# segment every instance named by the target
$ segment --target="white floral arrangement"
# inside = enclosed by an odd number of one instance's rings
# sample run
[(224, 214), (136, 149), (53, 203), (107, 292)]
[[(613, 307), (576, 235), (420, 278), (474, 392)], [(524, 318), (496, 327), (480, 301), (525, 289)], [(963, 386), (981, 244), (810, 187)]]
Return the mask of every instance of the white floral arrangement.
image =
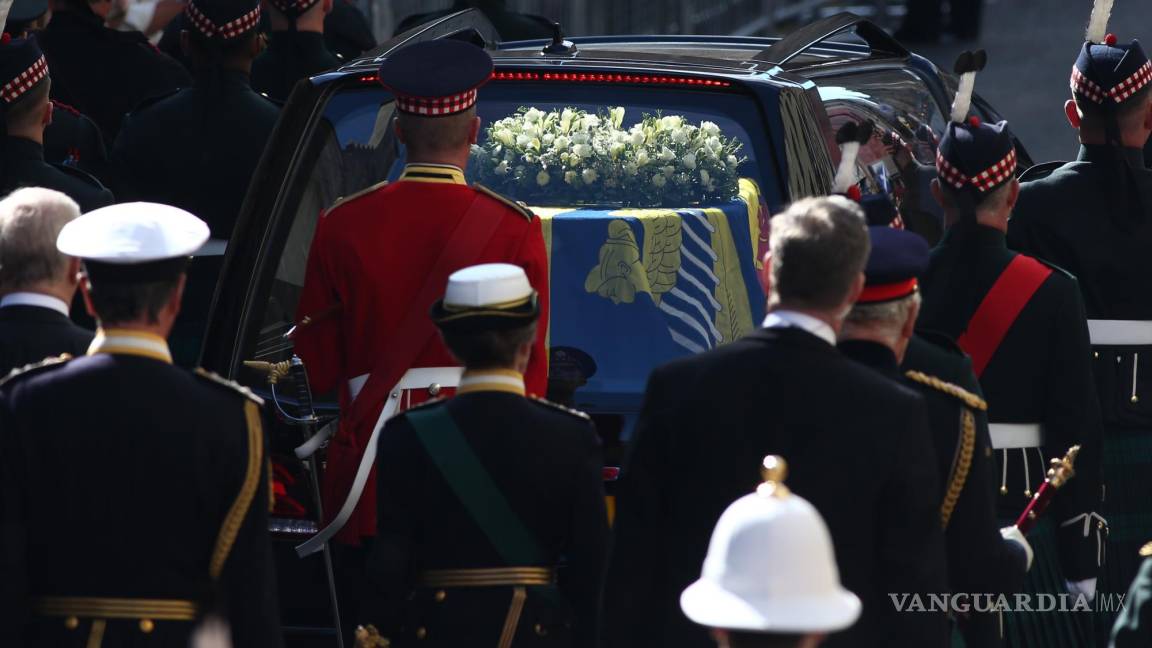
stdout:
[(615, 107), (596, 115), (573, 107), (549, 111), (520, 107), (517, 112), (488, 126), (485, 142), (473, 148), (472, 167), (476, 180), (496, 191), (535, 205), (614, 204), (633, 207), (677, 207), (725, 202), (738, 196), (738, 168), (747, 158), (741, 155), (743, 145), (738, 139), (725, 136), (718, 125), (708, 120), (693, 126), (681, 116), (643, 115), (639, 123), (624, 129), (625, 108)]

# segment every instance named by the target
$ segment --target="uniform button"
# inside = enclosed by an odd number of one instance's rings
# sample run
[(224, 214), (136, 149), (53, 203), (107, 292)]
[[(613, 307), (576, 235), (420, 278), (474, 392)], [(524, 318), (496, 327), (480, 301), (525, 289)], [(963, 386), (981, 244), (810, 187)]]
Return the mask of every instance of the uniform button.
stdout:
[(442, 390), (442, 386), (437, 383), (433, 383), (428, 387), (428, 391), (429, 395), (434, 397), (438, 395)]
[(66, 618), (64, 623), (65, 627), (69, 630), (74, 630), (78, 628), (79, 624), (79, 620), (76, 616), (71, 616)]
[(985, 447), (985, 456), (987, 457), (991, 457), (992, 455), (992, 448), (990, 447)]
[(419, 627), (416, 631), (415, 635), (418, 640), (424, 640), (427, 635), (427, 630), (423, 627)]
[(446, 592), (443, 590), (437, 590), (434, 595), (434, 599), (437, 603), (441, 603), (445, 601), (446, 597)]
[(1093, 355), (1094, 359), (1098, 359), (1099, 357), (1099, 353), (1095, 351), (1094, 350)]
[(147, 634), (151, 633), (154, 629), (155, 625), (153, 621), (149, 619), (142, 619), (139, 623), (139, 627), (141, 632)]
[(541, 624), (537, 623), (534, 627), (534, 631), (538, 636), (542, 637), (547, 635), (547, 629)]

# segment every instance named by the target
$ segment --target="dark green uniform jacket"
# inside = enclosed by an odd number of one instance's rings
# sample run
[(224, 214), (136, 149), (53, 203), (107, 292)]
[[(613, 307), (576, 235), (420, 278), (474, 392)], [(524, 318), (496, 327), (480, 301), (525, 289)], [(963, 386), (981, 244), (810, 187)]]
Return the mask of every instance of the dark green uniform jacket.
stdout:
[[(1003, 516), (1014, 519), (1026, 506), (1030, 496), (1043, 481), (1049, 458), (1062, 457), (1072, 444), (1083, 446), (1076, 464), (1077, 475), (1059, 492), (1049, 513), (1056, 525), (1100, 510), (1100, 426), (1098, 405), (1092, 379), (1092, 358), (1083, 306), (1075, 278), (1055, 268), (1023, 309), (979, 379), (989, 407), (988, 416), (992, 423), (1039, 423), (1043, 428), (1044, 444), (1040, 451), (1015, 449), (996, 451), (999, 462), (1009, 461), (998, 508)], [(965, 221), (948, 228), (939, 246), (933, 250), (929, 269), (921, 284), (924, 298), (918, 327), (959, 339), (988, 291), (1016, 254), (1007, 248), (1003, 232)], [(1100, 557), (1097, 533), (1082, 534), (1082, 524), (1072, 524), (1060, 530), (1061, 557), (1066, 579), (1074, 581), (1095, 577)]]
[[(600, 442), (588, 416), (548, 403), (501, 391), (473, 391), (429, 404), (390, 420), (382, 432), (377, 463), (378, 533), (370, 563), (370, 574), (378, 585), (379, 599), (362, 608), (393, 646), (497, 646), (507, 620), (514, 629), (512, 646), (597, 646), (599, 598), (608, 542)], [(538, 565), (508, 562), (462, 502), (427, 452), (410, 420), (418, 410), (445, 409), (510, 509), (531, 535), (542, 558)], [(420, 578), (429, 571), (513, 567), (554, 567), (559, 566), (558, 587), (530, 586), (517, 617), (512, 620), (516, 596), (513, 587), (422, 587)]]
[(322, 33), (286, 30), (270, 32), (267, 49), (252, 63), (251, 83), (254, 90), (280, 102), (286, 101), (298, 81), (340, 67), (340, 60), (327, 49)]
[(167, 353), (162, 340), (150, 338), (161, 352), (115, 349), (26, 371), (0, 385), (0, 495), (0, 644), (8, 648), (52, 646), (187, 647), (197, 617), (212, 610), (229, 621), (234, 646), (281, 646), (268, 525), (269, 475), (258, 400), (221, 381), (176, 368), (162, 359)]
[(69, 196), (78, 203), (82, 213), (111, 204), (114, 200), (112, 193), (92, 177), (80, 170), (65, 166), (56, 166), (45, 162), (43, 145), (28, 139), (5, 136), (0, 138), (0, 197), (22, 187), (43, 187), (59, 191)]

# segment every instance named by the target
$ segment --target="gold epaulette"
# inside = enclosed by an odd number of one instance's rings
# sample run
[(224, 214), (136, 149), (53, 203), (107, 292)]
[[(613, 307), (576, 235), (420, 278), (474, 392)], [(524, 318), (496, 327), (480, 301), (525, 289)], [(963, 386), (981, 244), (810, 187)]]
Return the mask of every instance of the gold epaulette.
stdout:
[(504, 204), (518, 212), (530, 221), (535, 220), (535, 214), (528, 208), (526, 204), (512, 200), (478, 183), (472, 185), (474, 189)]
[(591, 420), (591, 417), (586, 413), (582, 411), (564, 406), (546, 399), (535, 396), (529, 396), (530, 400), (537, 403), (579, 418), (587, 420)]
[(222, 386), (236, 392), (259, 405), (263, 406), (264, 400), (253, 392), (248, 388), (232, 380), (227, 379), (215, 373), (202, 368), (195, 368), (195, 374), (199, 377), (205, 379), (214, 384)]
[(951, 396), (961, 401), (970, 408), (981, 411), (987, 411), (987, 403), (981, 398), (957, 385), (944, 381), (934, 376), (928, 375), (918, 371), (909, 371), (904, 374), (909, 379)]
[(10, 373), (0, 380), (0, 386), (3, 386), (13, 379), (23, 376), (30, 375), (46, 368), (58, 366), (65, 363), (74, 357), (70, 354), (65, 353), (58, 356), (49, 357), (37, 363), (28, 364), (22, 367), (12, 369)]
[(1141, 547), (1139, 551), (1139, 555), (1143, 557), (1147, 557), (1152, 556), (1152, 542), (1148, 542)]
[(347, 196), (338, 198), (326, 211), (330, 211), (343, 204), (371, 193), (378, 189), (382, 188), (388, 184), (388, 181), (382, 181)]

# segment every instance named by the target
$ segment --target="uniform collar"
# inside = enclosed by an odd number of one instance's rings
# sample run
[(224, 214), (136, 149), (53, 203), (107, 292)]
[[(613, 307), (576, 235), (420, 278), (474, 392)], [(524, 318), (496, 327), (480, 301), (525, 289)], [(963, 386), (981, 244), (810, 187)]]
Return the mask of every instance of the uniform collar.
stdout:
[(405, 181), (467, 185), (463, 170), (456, 166), (443, 164), (411, 163), (406, 166), (398, 181)]
[(0, 145), (0, 149), (4, 154), (5, 157), (12, 159), (32, 159), (40, 161), (44, 160), (43, 146), (35, 141), (22, 137), (4, 136)]
[(503, 392), (516, 394), (522, 396), (526, 393), (523, 375), (513, 370), (490, 370), (476, 371), (466, 370), (463, 375), (458, 386), (457, 394), (463, 394), (475, 392)]
[(943, 236), (940, 245), (945, 246), (951, 245), (984, 248), (998, 248), (1007, 249), (1006, 234), (995, 228), (966, 221), (962, 221), (950, 226)]
[(826, 323), (814, 317), (795, 311), (781, 309), (770, 312), (762, 324), (766, 328), (798, 328), (811, 334), (833, 346), (837, 343), (834, 330)]
[(1077, 156), (1077, 161), (1096, 163), (1115, 163), (1117, 159), (1117, 149), (1128, 163), (1134, 165), (1134, 168), (1144, 168), (1144, 156), (1143, 149), (1130, 147), (1118, 147), (1107, 145), (1082, 145)]
[(0, 308), (15, 306), (30, 306), (43, 308), (52, 310), (61, 314), (68, 318), (69, 314), (69, 307), (67, 303), (56, 297), (47, 294), (28, 292), (14, 292), (4, 296), (0, 301)]
[(843, 340), (837, 346), (844, 355), (885, 375), (892, 377), (899, 377), (899, 366), (894, 352), (888, 347), (883, 344), (868, 340)]
[(161, 361), (171, 365), (172, 357), (166, 340), (156, 335), (134, 330), (118, 328), (111, 328), (107, 329), (99, 328), (88, 350), (88, 355), (101, 354), (135, 355)]

